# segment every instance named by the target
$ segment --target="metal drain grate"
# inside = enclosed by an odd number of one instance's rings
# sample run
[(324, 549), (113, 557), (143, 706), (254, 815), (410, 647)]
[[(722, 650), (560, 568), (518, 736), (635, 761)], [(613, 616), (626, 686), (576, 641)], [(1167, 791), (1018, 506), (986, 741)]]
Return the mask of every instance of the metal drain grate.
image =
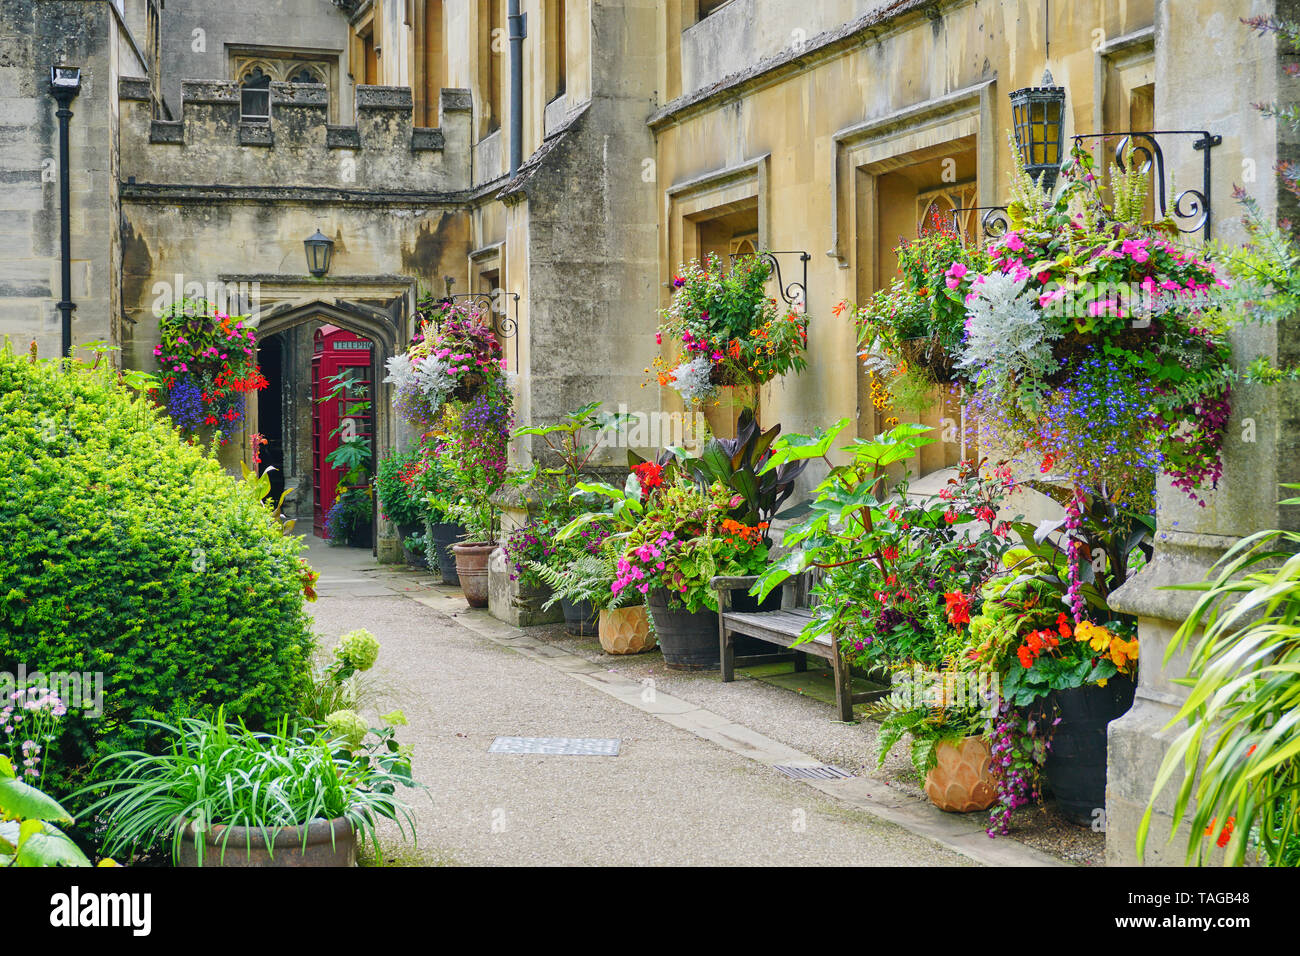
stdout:
[(620, 739), (590, 738), (502, 737), (496, 737), (489, 748), (489, 753), (559, 755), (585, 755), (618, 756), (620, 748)]
[(789, 777), (796, 779), (829, 779), (852, 778), (851, 774), (831, 765), (801, 766), (773, 765), (773, 769), (778, 771)]

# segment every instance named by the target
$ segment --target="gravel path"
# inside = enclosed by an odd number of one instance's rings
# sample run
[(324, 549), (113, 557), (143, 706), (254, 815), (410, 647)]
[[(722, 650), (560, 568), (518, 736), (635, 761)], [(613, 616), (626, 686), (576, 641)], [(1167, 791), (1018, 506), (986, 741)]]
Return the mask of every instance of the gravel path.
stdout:
[[(401, 707), (410, 722), (398, 738), (415, 747), (415, 776), (431, 789), (409, 794), (417, 816), (418, 845), (400, 840), (394, 827), (385, 827), (384, 859), (401, 863), (491, 865), (968, 865), (969, 859), (913, 833), (831, 799), (806, 786), (635, 709), (554, 669), (482, 638), (447, 616), (408, 598), (424, 589), (415, 576), (378, 571), (365, 553), (316, 547), (308, 557), (321, 573), (320, 599), (312, 608), (324, 648), (345, 631), (365, 626), (379, 638), (383, 647), (372, 677), (374, 712)], [(486, 752), (497, 735), (619, 738), (622, 748), (618, 757), (501, 755)]]

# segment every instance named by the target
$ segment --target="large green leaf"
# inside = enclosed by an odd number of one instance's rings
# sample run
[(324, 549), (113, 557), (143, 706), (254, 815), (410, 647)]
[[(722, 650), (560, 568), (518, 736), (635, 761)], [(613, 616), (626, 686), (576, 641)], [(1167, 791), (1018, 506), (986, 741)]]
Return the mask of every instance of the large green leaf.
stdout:
[(35, 788), (14, 778), (0, 778), (0, 813), (8, 817), (26, 820), (38, 820), (70, 823), (74, 819), (57, 801)]

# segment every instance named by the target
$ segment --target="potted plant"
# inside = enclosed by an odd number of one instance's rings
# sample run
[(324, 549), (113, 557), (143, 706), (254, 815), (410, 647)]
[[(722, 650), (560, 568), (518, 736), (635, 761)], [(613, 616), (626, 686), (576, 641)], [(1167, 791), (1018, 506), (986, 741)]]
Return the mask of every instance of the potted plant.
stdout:
[(680, 473), (672, 484), (664, 486), (635, 528), (619, 543), (623, 548), (611, 592), (616, 595), (630, 588), (645, 596), (666, 665), (676, 669), (702, 669), (718, 666), (717, 595), (710, 583), (715, 576), (742, 576), (755, 574), (764, 567), (768, 551), (762, 536), (767, 527), (746, 525), (727, 517), (735, 496), (719, 484), (704, 490)]
[(910, 737), (910, 754), (913, 765), (932, 803), (945, 812), (967, 813), (987, 810), (998, 798), (997, 780), (993, 772), (990, 743), (984, 732), (988, 719), (987, 708), (979, 705), (956, 706), (947, 704), (940, 698), (932, 701), (911, 700), (911, 688), (894, 690), (889, 701), (876, 705), (873, 712), (883, 716), (878, 741), (878, 766), (883, 764), (890, 750), (906, 735)]
[(509, 436), (513, 416), (511, 397), (499, 368), (470, 399), (453, 401), (443, 411), (442, 433), (433, 452), (446, 464), (453, 483), (461, 491), (462, 499), (451, 507), (449, 517), (465, 526), (468, 540), (453, 545), (457, 576), (468, 604), (472, 607), (486, 607), (488, 603), (488, 559), (497, 546), (499, 515), (494, 498), (503, 486), (506, 478)]
[(351, 710), (330, 715), (323, 730), (294, 734), (284, 719), (270, 732), (253, 732), (241, 723), (227, 723), (220, 709), (214, 719), (187, 718), (178, 726), (154, 723), (166, 735), (162, 753), (128, 751), (110, 755), (97, 768), (111, 775), (82, 792), (106, 792), (87, 809), (105, 826), (105, 852), (131, 857), (159, 846), (169, 847), (172, 861), (180, 866), (354, 866), (358, 840), (375, 839), (379, 819), (394, 819), (402, 833), (415, 832), (410, 808), (395, 794), (398, 786), (417, 786), (411, 778), (409, 757), (392, 743), (393, 727), (371, 728)]
[(711, 254), (704, 266), (693, 260), (673, 278), (674, 295), (671, 305), (661, 312), (662, 320), (655, 337), (659, 345), (667, 343), (681, 353), (671, 357), (657, 356), (654, 363), (658, 384), (678, 390), (687, 406), (700, 406), (722, 387), (738, 386), (752, 388), (792, 371), (798, 373), (806, 367), (807, 315), (793, 309), (782, 314), (766, 289), (772, 266), (760, 256), (741, 256), (725, 274), (717, 257)]
[(399, 537), (404, 540), (413, 535), (424, 531), (425, 509), (424, 503), (413, 493), (414, 477), (420, 468), (424, 454), (423, 443), (416, 443), (401, 451), (387, 455), (379, 463), (376, 469), (375, 489), (382, 516), (396, 525)]

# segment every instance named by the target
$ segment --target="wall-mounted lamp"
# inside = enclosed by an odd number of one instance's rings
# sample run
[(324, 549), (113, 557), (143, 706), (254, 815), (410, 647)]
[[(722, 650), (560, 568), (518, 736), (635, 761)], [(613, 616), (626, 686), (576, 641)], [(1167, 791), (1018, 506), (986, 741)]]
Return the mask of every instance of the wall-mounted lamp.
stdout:
[(1013, 111), (1013, 126), (1016, 143), (1026, 170), (1044, 191), (1050, 192), (1054, 186), (1063, 157), (1065, 88), (1055, 85), (1049, 70), (1045, 70), (1041, 86), (1020, 89), (1009, 93)]
[(322, 234), (318, 228), (315, 233), (304, 241), (308, 270), (313, 276), (322, 277), (328, 272), (331, 261), (334, 241)]

